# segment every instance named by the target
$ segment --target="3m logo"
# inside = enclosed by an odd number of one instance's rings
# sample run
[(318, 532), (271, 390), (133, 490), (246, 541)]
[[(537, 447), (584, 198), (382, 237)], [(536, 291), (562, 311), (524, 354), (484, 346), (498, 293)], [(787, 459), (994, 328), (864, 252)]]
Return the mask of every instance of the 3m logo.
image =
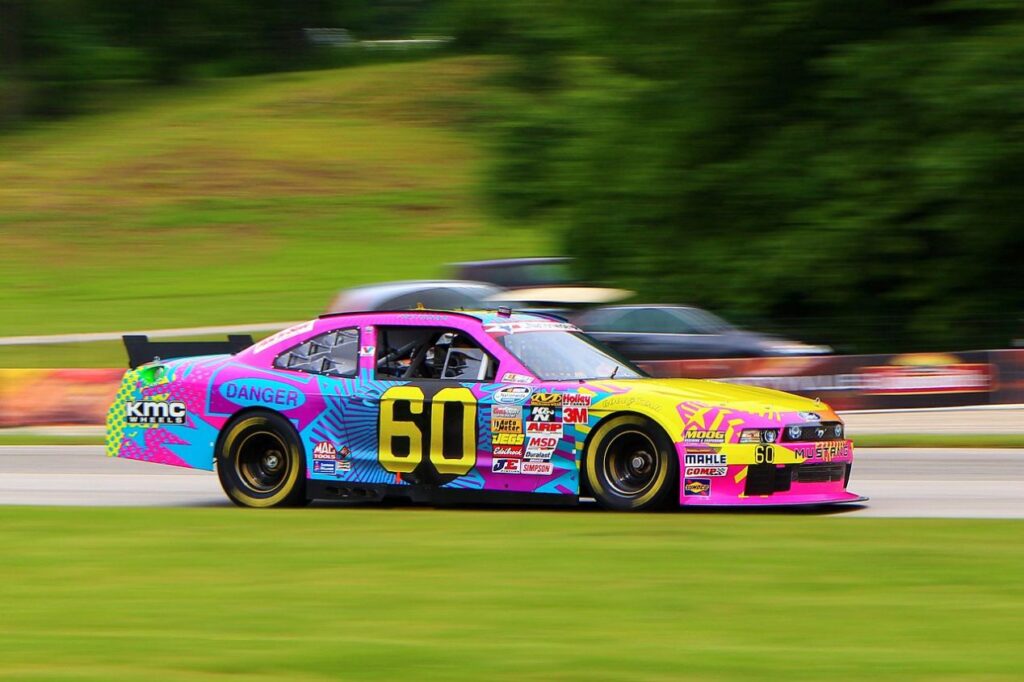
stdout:
[(584, 424), (588, 422), (589, 418), (589, 411), (588, 407), (569, 406), (563, 406), (563, 422), (567, 424)]
[(162, 401), (133, 401), (127, 403), (125, 421), (130, 424), (186, 424), (187, 410), (185, 403), (176, 401), (172, 402)]

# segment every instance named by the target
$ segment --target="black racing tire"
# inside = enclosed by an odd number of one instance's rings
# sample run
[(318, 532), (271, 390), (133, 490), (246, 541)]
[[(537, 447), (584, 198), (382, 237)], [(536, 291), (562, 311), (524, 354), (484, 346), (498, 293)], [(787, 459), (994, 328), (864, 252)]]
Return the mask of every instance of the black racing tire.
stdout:
[(264, 508), (271, 507), (294, 507), (307, 505), (305, 484), (306, 478), (305, 457), (298, 437), (293, 427), (284, 417), (272, 412), (251, 412), (243, 415), (228, 425), (220, 439), (216, 455), (216, 468), (222, 487), (231, 501), (240, 506)]
[(664, 431), (649, 419), (632, 414), (609, 417), (596, 427), (590, 437), (585, 455), (585, 478), (593, 495), (601, 505), (612, 510), (637, 511), (664, 508), (678, 498), (678, 460), (673, 444)]

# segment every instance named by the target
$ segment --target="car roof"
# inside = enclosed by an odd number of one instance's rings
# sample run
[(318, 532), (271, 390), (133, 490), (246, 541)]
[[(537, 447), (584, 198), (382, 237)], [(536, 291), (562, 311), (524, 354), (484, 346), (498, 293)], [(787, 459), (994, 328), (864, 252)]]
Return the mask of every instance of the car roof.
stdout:
[(558, 263), (571, 261), (572, 259), (568, 257), (558, 256), (545, 256), (541, 257), (529, 257), (460, 262), (452, 263), (451, 266), (468, 267), (511, 267), (521, 265), (549, 263)]
[(470, 310), (444, 310), (425, 308), (421, 309), (409, 309), (385, 311), (381, 310), (357, 312), (350, 312), (328, 313), (320, 315), (318, 319), (349, 317), (386, 316), (396, 315), (409, 316), (421, 316), (425, 318), (436, 318), (440, 316), (453, 316), (476, 319), (483, 324), (496, 324), (520, 321), (541, 320), (552, 320), (560, 322), (565, 322), (560, 317), (543, 313), (511, 311), (507, 313), (500, 312), (496, 309)]

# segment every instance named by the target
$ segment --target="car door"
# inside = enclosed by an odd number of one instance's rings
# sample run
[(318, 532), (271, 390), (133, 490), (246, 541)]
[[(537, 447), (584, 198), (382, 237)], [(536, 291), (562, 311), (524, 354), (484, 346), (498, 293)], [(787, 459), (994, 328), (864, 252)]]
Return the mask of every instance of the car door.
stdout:
[(480, 450), (481, 418), (489, 403), (487, 388), (497, 370), (495, 360), (464, 332), (450, 328), (407, 326), (378, 326), (375, 379), (380, 389), (377, 465), (392, 478), (390, 482), (403, 485), (484, 487), (479, 468), (486, 464)]

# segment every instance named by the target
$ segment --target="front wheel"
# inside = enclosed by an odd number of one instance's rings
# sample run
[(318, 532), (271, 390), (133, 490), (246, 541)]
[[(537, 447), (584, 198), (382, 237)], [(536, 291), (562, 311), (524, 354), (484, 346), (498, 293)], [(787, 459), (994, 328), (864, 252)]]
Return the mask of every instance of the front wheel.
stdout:
[(290, 423), (279, 415), (271, 413), (254, 413), (242, 417), (231, 424), (224, 433), (216, 455), (218, 476), (226, 494), (237, 505), (250, 507), (301, 506), (306, 503), (305, 492), (305, 463), (300, 444)]
[(623, 415), (608, 419), (596, 428), (587, 447), (585, 473), (590, 487), (599, 503), (608, 508), (619, 510), (646, 510), (666, 506), (677, 488), (678, 470), (673, 444), (662, 430), (650, 420), (634, 415)]

